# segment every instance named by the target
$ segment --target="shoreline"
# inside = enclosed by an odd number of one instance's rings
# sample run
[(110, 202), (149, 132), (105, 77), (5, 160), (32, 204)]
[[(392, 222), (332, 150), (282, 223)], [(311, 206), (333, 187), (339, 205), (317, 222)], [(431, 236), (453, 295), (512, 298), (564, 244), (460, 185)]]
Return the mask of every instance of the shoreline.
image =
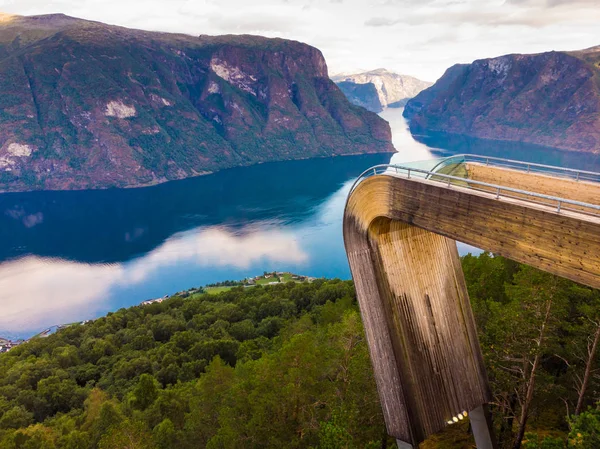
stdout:
[(443, 139), (459, 141), (473, 141), (481, 143), (498, 143), (520, 145), (525, 145), (535, 147), (540, 150), (557, 151), (569, 154), (596, 156), (600, 157), (600, 148), (592, 151), (570, 147), (558, 146), (551, 146), (536, 142), (524, 140), (518, 140), (506, 138), (497, 138), (483, 137), (471, 134), (456, 133), (445, 131), (438, 131), (426, 129), (413, 132), (410, 128), (410, 120), (406, 119), (409, 124), (409, 131), (412, 137), (418, 142), (424, 143), (429, 139)]
[(394, 151), (385, 151), (365, 152), (341, 154), (300, 158), (261, 161), (248, 164), (222, 168), (217, 170), (199, 172), (196, 174), (176, 179), (155, 180), (155, 181), (143, 184), (136, 184), (119, 187), (115, 186), (91, 188), (46, 189), (16, 190), (4, 190), (0, 189), (0, 195), (41, 192), (85, 192), (115, 190), (121, 190), (140, 189), (154, 187), (173, 182), (183, 181), (219, 173), (224, 171), (245, 168), (260, 165), (275, 163), (301, 161), (317, 159), (324, 159), (342, 157), (350, 157), (383, 154), (394, 154), (400, 152), (394, 148)]
[[(319, 278), (287, 272), (279, 271), (268, 272), (270, 273), (265, 272), (261, 275), (246, 278), (242, 280), (216, 282), (198, 287), (193, 287), (188, 289), (165, 295), (159, 298), (149, 299), (142, 301), (138, 304), (134, 304), (125, 308), (141, 307), (165, 301), (174, 297), (178, 297), (185, 299), (195, 295), (215, 295), (236, 287), (246, 287), (267, 286), (287, 283), (288, 282), (310, 283)], [(19, 345), (38, 338), (45, 338), (64, 328), (75, 325), (83, 325), (105, 316), (109, 313), (115, 312), (117, 310), (111, 310), (102, 315), (92, 319), (88, 319), (64, 324), (59, 324), (47, 327), (27, 338), (22, 338), (12, 339), (12, 337), (5, 337), (0, 335), (0, 354), (8, 352), (13, 348)], [(275, 278), (279, 279), (278, 281), (270, 280)]]

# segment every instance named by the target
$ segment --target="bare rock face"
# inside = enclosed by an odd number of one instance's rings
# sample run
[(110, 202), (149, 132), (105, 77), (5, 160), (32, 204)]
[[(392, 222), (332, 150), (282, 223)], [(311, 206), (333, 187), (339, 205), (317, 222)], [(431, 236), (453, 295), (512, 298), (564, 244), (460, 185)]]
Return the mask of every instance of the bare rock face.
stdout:
[(345, 95), (351, 103), (377, 113), (383, 111), (384, 106), (381, 102), (376, 86), (371, 82), (362, 84), (349, 81), (341, 81), (336, 84)]
[(45, 189), (73, 189), (140, 186), (202, 174), (225, 168), (269, 161), (393, 151), (389, 125), (377, 115), (350, 104), (328, 76), (327, 67), (320, 50), (298, 42), (250, 36), (192, 36), (140, 31), (81, 20), (62, 15), (32, 16), (0, 16), (0, 192)]
[(481, 138), (525, 142), (574, 151), (600, 152), (600, 46), (577, 52), (553, 52), (531, 55), (511, 55), (476, 61), (471, 64), (453, 66), (430, 88), (425, 90), (407, 103), (404, 114), (410, 121), (410, 128), (413, 133), (428, 133), (437, 132), (466, 135)]
[(332, 78), (352, 103), (366, 108), (375, 112), (380, 112), (387, 107), (403, 107), (407, 101), (432, 84), (407, 75), (401, 75), (382, 69), (378, 69), (372, 71), (350, 75), (339, 75)]

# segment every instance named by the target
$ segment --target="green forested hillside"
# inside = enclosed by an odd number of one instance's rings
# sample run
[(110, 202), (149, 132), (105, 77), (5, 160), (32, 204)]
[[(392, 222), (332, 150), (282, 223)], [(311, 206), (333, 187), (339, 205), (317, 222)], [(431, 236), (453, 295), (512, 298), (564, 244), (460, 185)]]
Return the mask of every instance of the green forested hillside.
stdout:
[[(0, 356), (0, 448), (18, 449), (206, 448), (391, 448), (395, 443), (386, 435), (352, 282), (319, 280), (309, 284), (292, 283), (248, 288), (238, 287), (217, 295), (200, 294), (186, 299), (175, 297), (162, 303), (124, 309), (87, 324), (66, 328), (47, 338), (34, 340)], [(600, 415), (595, 409), (574, 417), (576, 409), (584, 410), (598, 399), (594, 342), (598, 332), (600, 293), (497, 257), (484, 254), (478, 257), (468, 256), (462, 259), (494, 395), (493, 411), (503, 447), (514, 447), (524, 423), (527, 427), (523, 448), (548, 448), (569, 447), (589, 448), (600, 447)], [(473, 448), (467, 423), (459, 423), (424, 443), (423, 448)]]

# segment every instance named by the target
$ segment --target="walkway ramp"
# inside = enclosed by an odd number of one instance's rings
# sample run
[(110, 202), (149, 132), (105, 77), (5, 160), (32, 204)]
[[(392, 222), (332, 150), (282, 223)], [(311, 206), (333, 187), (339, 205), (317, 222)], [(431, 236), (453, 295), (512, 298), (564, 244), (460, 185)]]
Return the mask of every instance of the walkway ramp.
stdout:
[[(460, 241), (590, 286), (600, 288), (600, 174), (482, 156), (460, 155), (445, 159), (429, 170), (409, 166), (381, 165), (367, 170), (356, 182), (349, 195), (344, 216), (344, 239), (356, 288), (388, 432), (409, 447), (415, 447), (428, 436), (490, 401), (490, 393), (456, 243)], [(482, 439), (478, 447), (487, 447)]]

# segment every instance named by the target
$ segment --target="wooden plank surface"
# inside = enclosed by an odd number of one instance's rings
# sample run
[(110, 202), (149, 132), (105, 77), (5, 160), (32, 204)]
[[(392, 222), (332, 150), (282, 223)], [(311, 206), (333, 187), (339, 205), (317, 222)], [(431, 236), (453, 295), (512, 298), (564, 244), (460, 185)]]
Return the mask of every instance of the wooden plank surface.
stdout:
[(600, 205), (600, 184), (591, 182), (581, 181), (576, 181), (572, 179), (556, 177), (540, 173), (527, 173), (523, 171), (495, 167), (470, 162), (465, 164), (469, 179), (502, 186), (509, 187), (582, 202), (593, 204)]

